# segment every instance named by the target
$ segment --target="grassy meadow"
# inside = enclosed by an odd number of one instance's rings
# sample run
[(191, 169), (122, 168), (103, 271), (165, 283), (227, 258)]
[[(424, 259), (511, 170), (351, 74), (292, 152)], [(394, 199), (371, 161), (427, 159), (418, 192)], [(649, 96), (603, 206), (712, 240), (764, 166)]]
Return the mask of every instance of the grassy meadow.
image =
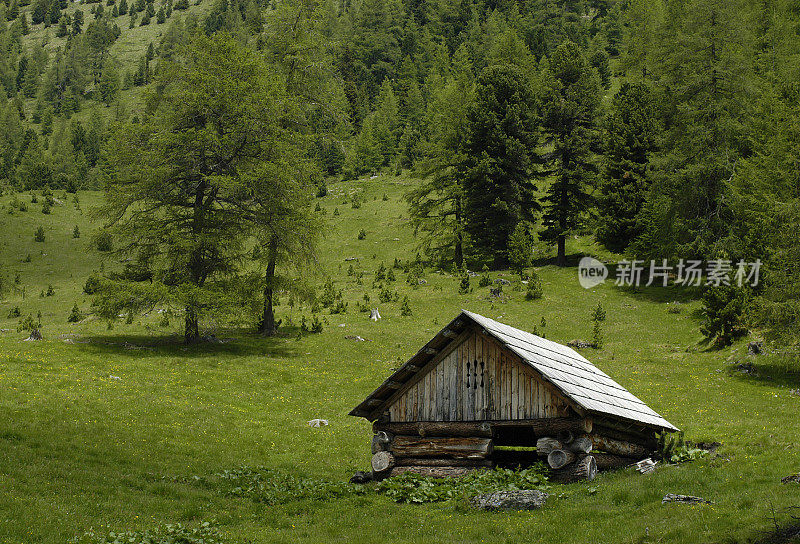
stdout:
[[(224, 342), (187, 347), (180, 344), (180, 319), (172, 318), (168, 326), (157, 312), (112, 325), (91, 317), (74, 325), (66, 322), (74, 303), (88, 314), (92, 298), (81, 290), (90, 274), (121, 266), (111, 255), (94, 249), (91, 210), (101, 201), (99, 193), (81, 192), (75, 197), (57, 190), (51, 214), (42, 214), (42, 195), (34, 205), (29, 193), (17, 195), (28, 210), (11, 209), (12, 195), (0, 196), (0, 274), (5, 278), (0, 310), (0, 543), (64, 543), (89, 531), (140, 530), (178, 523), (192, 527), (213, 521), (226, 542), (482, 542), (615, 543), (752, 542), (790, 519), (789, 506), (800, 506), (800, 486), (780, 484), (780, 477), (800, 470), (800, 428), (797, 424), (800, 379), (773, 356), (747, 356), (747, 338), (722, 351), (706, 351), (699, 332), (698, 301), (678, 289), (619, 289), (609, 282), (589, 291), (580, 288), (575, 267), (560, 269), (548, 264), (549, 249), (538, 248), (544, 298), (527, 302), (511, 272), (492, 272), (511, 281), (498, 302), (472, 278), (472, 293), (459, 294), (459, 277), (425, 268), (425, 285), (409, 286), (404, 270), (394, 269), (399, 302), (381, 303), (372, 280), (379, 265), (415, 259), (416, 243), (402, 196), (415, 181), (401, 176), (332, 183), (328, 196), (318, 199), (329, 228), (320, 245), (320, 264), (314, 280), (320, 287), (329, 276), (349, 304), (346, 314), (324, 314), (324, 332), (297, 336), (301, 316), (312, 317), (308, 304), (290, 307), (286, 295), (277, 309), (286, 326), (284, 335), (264, 340), (245, 329), (211, 331)], [(472, 511), (459, 501), (424, 505), (397, 504), (375, 492), (269, 504), (227, 492), (217, 474), (244, 466), (263, 466), (293, 477), (342, 483), (369, 465), (371, 425), (346, 413), (463, 308), (563, 342), (591, 338), (591, 311), (600, 301), (606, 310), (604, 347), (583, 354), (686, 433), (688, 440), (723, 442), (716, 454), (678, 466), (661, 466), (649, 477), (628, 471), (600, 475), (594, 482), (556, 487), (542, 511), (496, 514)], [(18, 306), (23, 317), (41, 313), (43, 342), (28, 342), (9, 312)], [(661, 505), (664, 493), (696, 494), (714, 502), (705, 506)], [(610, 259), (588, 237), (569, 240), (568, 249)], [(375, 323), (355, 307), (366, 293), (384, 318)], [(756, 364), (758, 376), (732, 371), (731, 360)], [(413, 315), (400, 316), (400, 300), (408, 296)], [(328, 427), (310, 428), (307, 420), (327, 418)], [(45, 230), (45, 242), (33, 240), (39, 225)], [(667, 310), (679, 301), (677, 314)]]

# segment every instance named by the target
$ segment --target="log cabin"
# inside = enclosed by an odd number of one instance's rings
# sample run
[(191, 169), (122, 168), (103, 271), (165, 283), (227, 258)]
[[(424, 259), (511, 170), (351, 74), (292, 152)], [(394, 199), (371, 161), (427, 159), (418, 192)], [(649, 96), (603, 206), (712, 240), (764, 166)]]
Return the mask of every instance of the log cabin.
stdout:
[(433, 476), (458, 476), (480, 467), (526, 465), (537, 459), (547, 459), (554, 479), (567, 482), (593, 478), (598, 470), (624, 467), (652, 454), (656, 447), (658, 434), (679, 430), (572, 348), (464, 310), (354, 409), (349, 414), (373, 421), (372, 458), (373, 477), (378, 479), (410, 471)]

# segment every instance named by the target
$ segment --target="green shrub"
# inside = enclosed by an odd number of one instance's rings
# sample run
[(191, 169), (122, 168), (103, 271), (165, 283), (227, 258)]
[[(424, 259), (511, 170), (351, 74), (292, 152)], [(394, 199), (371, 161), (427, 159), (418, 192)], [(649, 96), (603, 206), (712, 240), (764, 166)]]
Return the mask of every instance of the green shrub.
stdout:
[(385, 279), (386, 279), (386, 268), (383, 262), (381, 262), (378, 268), (375, 273), (375, 278), (374, 276), (375, 281), (381, 281)]
[(54, 296), (55, 292), (53, 287), (52, 284), (49, 284), (45, 296), (50, 297), (50, 296)]
[(102, 252), (107, 252), (112, 251), (113, 247), (113, 237), (108, 231), (102, 231), (97, 234), (95, 242), (97, 249)]
[(599, 349), (603, 348), (604, 340), (601, 326), (600, 321), (594, 321), (594, 324), (592, 334), (592, 344), (594, 348)]
[(314, 314), (310, 323), (310, 325), (304, 315), (301, 319), (301, 327), (300, 325), (301, 332), (312, 333), (319, 333), (323, 332), (323, 325), (320, 319)]
[(548, 489), (546, 469), (540, 462), (533, 466), (519, 471), (499, 468), (491, 470), (476, 470), (461, 478), (447, 478), (439, 479), (408, 473), (382, 481), (377, 487), (378, 491), (383, 493), (393, 500), (400, 503), (425, 503), (467, 498), (474, 495), (504, 491), (511, 491), (523, 489)]
[(41, 243), (45, 242), (45, 232), (42, 226), (39, 226), (35, 232), (34, 236), (34, 240)]
[(330, 314), (343, 314), (347, 312), (348, 303), (341, 300), (339, 300), (331, 307)]
[(412, 315), (412, 311), (410, 307), (408, 296), (405, 296), (401, 305), (400, 310), (400, 315), (405, 317), (406, 316), (410, 316)]
[(84, 285), (83, 290), (85, 294), (92, 295), (96, 293), (100, 289), (101, 285), (100, 280), (96, 275), (91, 275), (86, 281)]
[(31, 331), (38, 328), (41, 325), (30, 315), (29, 315), (19, 322), (17, 329), (18, 332), (27, 331)]
[(218, 531), (209, 522), (204, 522), (198, 528), (190, 529), (180, 524), (169, 525), (153, 530), (114, 532), (100, 533), (93, 530), (86, 532), (82, 535), (71, 540), (71, 544), (222, 544), (223, 541)]
[(392, 291), (387, 287), (383, 287), (379, 293), (379, 300), (383, 303), (395, 302), (395, 301), (399, 300), (399, 295), (396, 290)]
[(80, 238), (80, 231), (78, 225), (75, 225), (72, 236), (75, 240), (76, 239)]
[(749, 297), (749, 293), (745, 288), (721, 285), (708, 287), (702, 296), (703, 306), (701, 310), (704, 320), (700, 330), (702, 334), (712, 341), (716, 347), (723, 347), (730, 344), (736, 338), (747, 333), (744, 323), (744, 316)]
[(526, 295), (526, 300), (536, 300), (542, 298), (543, 294), (543, 288), (540, 276), (535, 271), (531, 271), (528, 281)]
[(470, 291), (470, 278), (468, 272), (464, 271), (461, 277), (459, 288), (459, 292), (462, 294), (468, 294)]
[(17, 318), (21, 316), (21, 311), (18, 305), (10, 309), (7, 316), (9, 318)]
[(488, 286), (491, 285), (492, 281), (489, 275), (488, 270), (485, 266), (484, 270), (479, 280), (479, 287), (483, 288)]
[(366, 237), (366, 232), (363, 228), (359, 231), (358, 236), (358, 240), (364, 240)]
[(657, 455), (661, 460), (670, 463), (680, 463), (690, 461), (701, 458), (708, 454), (708, 451), (700, 448), (691, 447), (686, 444), (683, 431), (676, 433), (669, 433), (663, 432), (658, 435)]
[(599, 301), (597, 307), (593, 310), (592, 315), (592, 320), (598, 322), (606, 320), (606, 312), (602, 306), (602, 305)]
[(86, 317), (80, 310), (76, 302), (73, 307), (67, 319), (67, 323), (76, 323), (81, 321)]
[(223, 471), (215, 475), (219, 480), (225, 494), (232, 496), (247, 498), (255, 502), (270, 505), (282, 504), (300, 500), (319, 501), (366, 493), (369, 488), (362, 486), (341, 482), (336, 482), (300, 477), (265, 467), (244, 467)]

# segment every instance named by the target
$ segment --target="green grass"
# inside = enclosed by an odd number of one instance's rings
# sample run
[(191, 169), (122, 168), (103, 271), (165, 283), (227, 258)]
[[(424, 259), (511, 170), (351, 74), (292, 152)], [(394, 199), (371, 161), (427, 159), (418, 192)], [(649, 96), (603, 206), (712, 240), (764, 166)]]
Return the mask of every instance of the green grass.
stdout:
[[(159, 315), (137, 316), (132, 324), (116, 323), (112, 331), (99, 319), (70, 325), (65, 321), (74, 303), (88, 312), (91, 300), (81, 289), (90, 273), (120, 265), (92, 248), (89, 210), (101, 201), (98, 193), (80, 192), (81, 214), (61, 190), (54, 196), (61, 201), (48, 216), (24, 194), (29, 211), (8, 213), (9, 195), (0, 197), (0, 273), (9, 281), (19, 272), (21, 285), (4, 293), (0, 307), (0, 543), (64, 542), (88, 529), (141, 530), (173, 523), (196, 524), (214, 519), (228, 542), (425, 542), (745, 542), (772, 528), (773, 506), (779, 521), (789, 520), (783, 508), (800, 504), (797, 486), (780, 485), (780, 477), (799, 470), (800, 431), (796, 423), (800, 397), (789, 391), (800, 386), (799, 376), (768, 357), (756, 358), (760, 379), (729, 372), (727, 360), (746, 360), (746, 340), (720, 352), (704, 352), (694, 316), (699, 303), (677, 290), (644, 290), (636, 293), (607, 284), (586, 292), (578, 285), (576, 268), (539, 267), (545, 298), (534, 302), (524, 301), (525, 292), (506, 287), (507, 302), (492, 302), (474, 277), (472, 294), (459, 295), (459, 278), (425, 269), (426, 284), (413, 289), (397, 269), (398, 303), (380, 304), (371, 280), (378, 265), (414, 259), (416, 244), (401, 195), (414, 183), (405, 177), (332, 183), (329, 196), (320, 200), (328, 225), (315, 282), (331, 276), (349, 304), (346, 315), (326, 315), (324, 333), (297, 338), (296, 327), (277, 339), (262, 339), (244, 330), (216, 330), (226, 343), (184, 347), (179, 342), (179, 321), (161, 329)], [(471, 511), (458, 502), (419, 506), (397, 504), (377, 494), (269, 505), (223, 493), (213, 474), (245, 465), (267, 467), (300, 477), (344, 482), (356, 470), (368, 468), (371, 432), (368, 422), (347, 416), (347, 412), (464, 307), (529, 331), (546, 319), (545, 336), (559, 342), (591, 337), (590, 313), (600, 300), (606, 310), (604, 349), (586, 351), (588, 358), (694, 439), (724, 442), (717, 456), (674, 467), (662, 467), (649, 477), (627, 472), (602, 475), (593, 483), (557, 487), (545, 509), (532, 513), (489, 514)], [(7, 312), (17, 305), (24, 315), (42, 313), (44, 342), (26, 342)], [(667, 492), (700, 495), (715, 502), (704, 507), (662, 506), (659, 500)], [(376, 324), (354, 308), (366, 292), (384, 317)], [(284, 296), (277, 316), (296, 325), (309, 307), (290, 309)], [(569, 240), (569, 253), (597, 251), (590, 237)], [(364, 273), (362, 287), (346, 272), (351, 263)], [(400, 317), (400, 301), (408, 294), (413, 316)], [(329, 427), (309, 428), (305, 421), (318, 417), (330, 420)], [(668, 313), (666, 301), (683, 300), (682, 313)], [(351, 208), (350, 194), (363, 192), (361, 208)], [(44, 244), (33, 241), (39, 224), (47, 231)], [(56, 289), (53, 297), (38, 296), (50, 284)], [(362, 335), (368, 342), (345, 340), (346, 335)], [(71, 238), (76, 223), (83, 236)]]

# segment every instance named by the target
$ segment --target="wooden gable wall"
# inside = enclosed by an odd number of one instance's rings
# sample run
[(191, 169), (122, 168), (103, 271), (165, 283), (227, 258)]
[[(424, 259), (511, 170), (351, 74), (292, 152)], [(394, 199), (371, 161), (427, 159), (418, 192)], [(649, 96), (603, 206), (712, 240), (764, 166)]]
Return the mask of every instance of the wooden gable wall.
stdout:
[(509, 420), (561, 417), (569, 415), (569, 403), (552, 385), (541, 380), (532, 368), (495, 340), (474, 328), (469, 328), (460, 335), (412, 380), (399, 389), (387, 407), (391, 422), (441, 421)]

